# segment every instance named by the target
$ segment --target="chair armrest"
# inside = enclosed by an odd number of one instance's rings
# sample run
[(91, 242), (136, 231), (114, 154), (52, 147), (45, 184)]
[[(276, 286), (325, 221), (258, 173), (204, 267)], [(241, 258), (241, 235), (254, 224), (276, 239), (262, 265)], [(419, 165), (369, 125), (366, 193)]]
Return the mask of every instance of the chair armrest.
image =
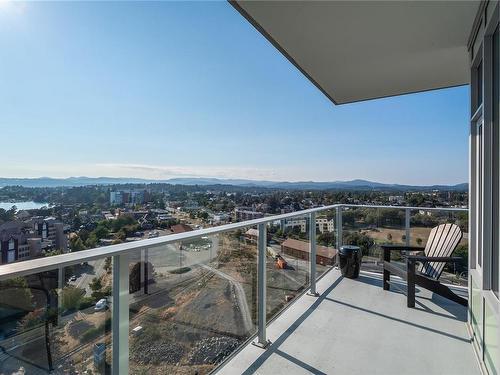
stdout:
[(461, 257), (438, 257), (418, 256), (414, 256), (410, 255), (409, 257), (408, 255), (408, 261), (412, 261), (427, 262), (425, 261), (432, 262), (453, 262), (458, 261), (462, 259)]
[(424, 251), (425, 249), (424, 247), (416, 246), (396, 245), (387, 244), (384, 244), (380, 245), (383, 250), (394, 251)]

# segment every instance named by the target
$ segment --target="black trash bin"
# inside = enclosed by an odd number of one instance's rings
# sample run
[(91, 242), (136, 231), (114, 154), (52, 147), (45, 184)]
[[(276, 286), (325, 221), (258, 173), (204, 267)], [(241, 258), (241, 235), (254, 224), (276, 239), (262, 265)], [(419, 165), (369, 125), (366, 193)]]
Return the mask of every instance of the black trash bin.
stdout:
[(345, 245), (340, 248), (338, 253), (338, 257), (339, 267), (343, 276), (349, 278), (356, 278), (359, 276), (360, 268), (361, 264), (362, 254), (360, 247), (351, 245)]

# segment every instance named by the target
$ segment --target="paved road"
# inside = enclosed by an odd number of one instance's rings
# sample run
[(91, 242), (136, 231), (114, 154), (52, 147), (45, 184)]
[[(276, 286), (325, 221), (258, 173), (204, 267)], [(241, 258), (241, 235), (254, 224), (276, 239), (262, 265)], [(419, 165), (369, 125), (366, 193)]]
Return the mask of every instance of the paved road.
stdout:
[(97, 260), (88, 262), (88, 267), (92, 267), (93, 270), (92, 273), (88, 272), (84, 272), (78, 277), (76, 281), (72, 282), (69, 282), (69, 284), (85, 290), (87, 296), (90, 296), (92, 292), (89, 285), (94, 277), (99, 277), (105, 273), (104, 268), (105, 257)]

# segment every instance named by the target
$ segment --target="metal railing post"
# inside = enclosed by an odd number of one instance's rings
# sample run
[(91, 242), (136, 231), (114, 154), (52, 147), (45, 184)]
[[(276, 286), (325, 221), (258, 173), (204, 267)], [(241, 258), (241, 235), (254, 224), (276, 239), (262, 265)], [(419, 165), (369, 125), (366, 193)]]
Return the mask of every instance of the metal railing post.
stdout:
[(60, 325), (62, 320), (61, 321), (62, 305), (62, 291), (64, 287), (65, 281), (64, 277), (65, 273), (64, 271), (64, 267), (60, 265), (58, 268), (58, 304), (57, 321), (57, 325)]
[(266, 304), (267, 300), (266, 295), (266, 262), (267, 240), (267, 233), (266, 224), (258, 224), (258, 254), (257, 277), (257, 300), (258, 318), (257, 316), (258, 324), (258, 336), (257, 340), (254, 344), (265, 349), (269, 344), (266, 335), (266, 327), (267, 323), (266, 316)]
[(128, 253), (113, 256), (113, 276), (112, 313), (112, 373), (115, 375), (127, 375), (129, 372), (129, 259)]
[(336, 227), (337, 234), (337, 250), (339, 250), (342, 245), (343, 241), (342, 235), (343, 237), (342, 230), (342, 206), (338, 206), (336, 209), (336, 218), (337, 224), (336, 222), (337, 228)]
[(312, 296), (319, 296), (316, 290), (316, 231), (316, 215), (314, 212), (310, 214), (310, 226), (309, 230), (310, 250), (310, 290), (308, 294)]
[(147, 248), (142, 251), (141, 253), (141, 259), (143, 263), (143, 267), (141, 267), (141, 271), (143, 286), (143, 293), (148, 295), (149, 291), (149, 275), (151, 271), (149, 269), (149, 249)]
[(411, 210), (408, 208), (406, 208), (405, 211), (405, 238), (406, 246), (410, 246), (410, 226)]

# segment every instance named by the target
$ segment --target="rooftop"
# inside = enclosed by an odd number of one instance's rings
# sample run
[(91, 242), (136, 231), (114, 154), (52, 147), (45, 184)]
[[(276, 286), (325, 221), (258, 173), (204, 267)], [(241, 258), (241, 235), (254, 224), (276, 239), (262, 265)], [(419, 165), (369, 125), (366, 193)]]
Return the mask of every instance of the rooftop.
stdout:
[(191, 231), (193, 231), (193, 229), (191, 226), (184, 224), (175, 224), (177, 225), (173, 225), (170, 229), (172, 233), (173, 234), (177, 234), (186, 232)]
[[(298, 250), (304, 252), (310, 253), (310, 246), (309, 242), (295, 239), (292, 238), (288, 238), (280, 245), (290, 248)], [(330, 258), (334, 257), (336, 253), (336, 249), (331, 247), (327, 247), (320, 245), (316, 245), (316, 251), (317, 255)]]
[(416, 306), (413, 310), (406, 307), (405, 284), (396, 280), (391, 282), (391, 291), (383, 291), (380, 275), (363, 271), (358, 279), (343, 278), (338, 270), (331, 270), (319, 281), (317, 287), (320, 297), (304, 295), (268, 325), (267, 336), (272, 343), (266, 351), (249, 343), (222, 368), (217, 374), (302, 374), (306, 373), (323, 374), (398, 374), (403, 372), (407, 374), (480, 374), (480, 368), (477, 362), (466, 326), (467, 314), (466, 308), (418, 287)]

